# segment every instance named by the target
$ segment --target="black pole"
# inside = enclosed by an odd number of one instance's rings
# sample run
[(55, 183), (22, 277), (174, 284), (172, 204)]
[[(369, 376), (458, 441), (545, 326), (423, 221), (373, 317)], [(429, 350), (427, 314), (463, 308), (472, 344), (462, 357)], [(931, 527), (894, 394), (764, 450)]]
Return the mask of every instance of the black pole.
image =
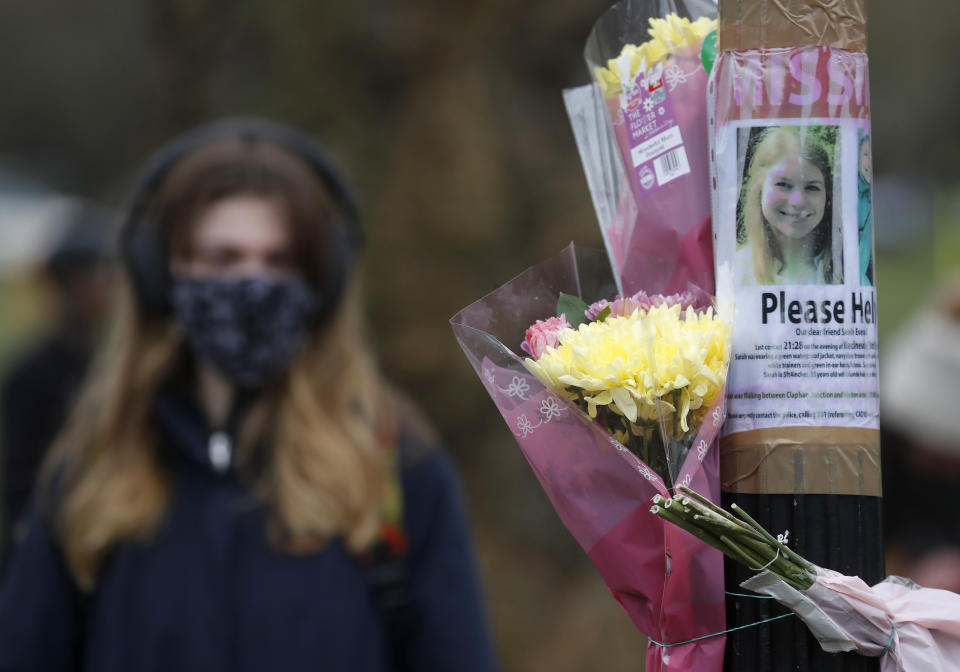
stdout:
[[(858, 575), (871, 586), (884, 578), (881, 514), (881, 498), (849, 495), (820, 495), (746, 494), (723, 493), (723, 506), (728, 507), (735, 502), (775, 535), (789, 530), (790, 546), (813, 563), (849, 575)], [(879, 670), (879, 658), (867, 658), (854, 653), (842, 654), (826, 654), (797, 617), (788, 617), (728, 634), (724, 670), (729, 672), (875, 672)], [(733, 628), (759, 622), (786, 613), (787, 609), (770, 599), (748, 598), (727, 595), (727, 628)], [(730, 593), (749, 594), (738, 585), (756, 572), (728, 559), (725, 566), (726, 590)]]

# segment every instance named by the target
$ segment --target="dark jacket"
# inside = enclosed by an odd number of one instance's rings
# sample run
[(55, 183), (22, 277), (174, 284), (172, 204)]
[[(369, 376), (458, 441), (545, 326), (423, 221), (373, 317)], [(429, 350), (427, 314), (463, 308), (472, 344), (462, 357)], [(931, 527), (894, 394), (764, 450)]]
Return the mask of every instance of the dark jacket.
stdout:
[[(393, 669), (388, 659), (382, 615), (375, 604), (364, 570), (337, 539), (321, 552), (305, 556), (287, 555), (267, 543), (264, 509), (240, 483), (231, 469), (220, 475), (208, 459), (208, 432), (199, 410), (184, 397), (167, 393), (158, 400), (155, 414), (164, 454), (175, 483), (165, 521), (149, 544), (123, 544), (113, 551), (91, 596), (78, 593), (45, 516), (33, 513), (25, 539), (16, 551), (0, 598), (0, 671), (89, 670), (99, 672), (234, 672), (273, 671), (380, 672)], [(405, 500), (405, 524), (409, 540), (406, 573), (409, 581), (412, 631), (407, 646), (414, 671), (489, 671), (494, 666), (467, 529), (454, 472), (443, 452), (406, 431), (397, 438), (404, 459), (402, 478)]]
[(30, 499), (41, 463), (56, 436), (64, 426), (75, 397), (83, 380), (90, 357), (89, 349), (71, 341), (67, 334), (59, 331), (28, 352), (11, 368), (0, 385), (0, 449), (2, 453), (2, 467), (0, 471), (4, 509), (4, 541), (8, 544), (13, 528), (25, 512)]

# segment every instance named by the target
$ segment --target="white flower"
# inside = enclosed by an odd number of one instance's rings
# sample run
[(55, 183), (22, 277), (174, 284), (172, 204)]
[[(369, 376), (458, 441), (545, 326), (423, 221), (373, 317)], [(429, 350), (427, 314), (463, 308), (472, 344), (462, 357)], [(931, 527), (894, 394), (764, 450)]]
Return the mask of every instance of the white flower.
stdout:
[(533, 433), (535, 429), (541, 425), (542, 421), (535, 425), (532, 424), (525, 414), (521, 414), (517, 419), (517, 428), (521, 433), (520, 437), (525, 437)]
[(705, 440), (701, 440), (697, 448), (697, 453), (699, 461), (702, 463), (704, 459), (708, 449), (708, 445)]
[(525, 378), (518, 376), (514, 376), (511, 381), (506, 390), (506, 395), (513, 397), (517, 397), (523, 400), (526, 399), (525, 394), (530, 390), (530, 386)]
[(642, 476), (651, 482), (656, 482), (656, 476), (645, 464), (639, 464), (638, 470)]
[(558, 403), (557, 400), (552, 397), (548, 397), (542, 401), (540, 407), (540, 412), (545, 422), (549, 422), (554, 418), (562, 414), (563, 410)]
[(723, 412), (721, 406), (717, 406), (713, 411), (713, 421), (714, 427), (719, 427), (723, 420)]

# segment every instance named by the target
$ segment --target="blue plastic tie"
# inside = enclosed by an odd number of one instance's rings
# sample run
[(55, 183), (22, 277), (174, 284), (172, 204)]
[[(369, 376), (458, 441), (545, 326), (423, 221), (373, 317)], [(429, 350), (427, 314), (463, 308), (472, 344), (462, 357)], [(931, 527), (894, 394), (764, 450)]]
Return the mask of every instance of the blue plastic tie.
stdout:
[(698, 637), (688, 640), (680, 642), (667, 644), (658, 642), (648, 637), (650, 642), (664, 648), (668, 648), (698, 641), (757, 626), (770, 622), (782, 619), (788, 617), (795, 615), (791, 612), (757, 622), (748, 624), (725, 630), (721, 632), (714, 633)]
[(774, 597), (765, 595), (749, 594), (737, 593), (726, 591), (726, 595), (731, 596), (738, 597), (742, 597), (756, 599), (775, 599)]
[(880, 657), (882, 658), (890, 649), (894, 641), (894, 637), (897, 629), (895, 622), (893, 626), (888, 643), (881, 652)]

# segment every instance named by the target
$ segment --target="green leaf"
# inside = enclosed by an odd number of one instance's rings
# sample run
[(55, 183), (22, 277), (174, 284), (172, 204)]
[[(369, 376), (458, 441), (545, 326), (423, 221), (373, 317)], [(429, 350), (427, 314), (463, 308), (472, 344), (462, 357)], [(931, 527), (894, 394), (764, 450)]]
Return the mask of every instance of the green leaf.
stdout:
[(717, 54), (717, 31), (715, 30), (706, 36), (702, 43), (701, 54), (701, 58), (704, 69), (708, 75), (711, 73)]
[(573, 329), (577, 329), (582, 324), (591, 321), (587, 318), (585, 313), (589, 306), (579, 297), (563, 293), (561, 293), (557, 303), (557, 316), (565, 315), (566, 319)]

